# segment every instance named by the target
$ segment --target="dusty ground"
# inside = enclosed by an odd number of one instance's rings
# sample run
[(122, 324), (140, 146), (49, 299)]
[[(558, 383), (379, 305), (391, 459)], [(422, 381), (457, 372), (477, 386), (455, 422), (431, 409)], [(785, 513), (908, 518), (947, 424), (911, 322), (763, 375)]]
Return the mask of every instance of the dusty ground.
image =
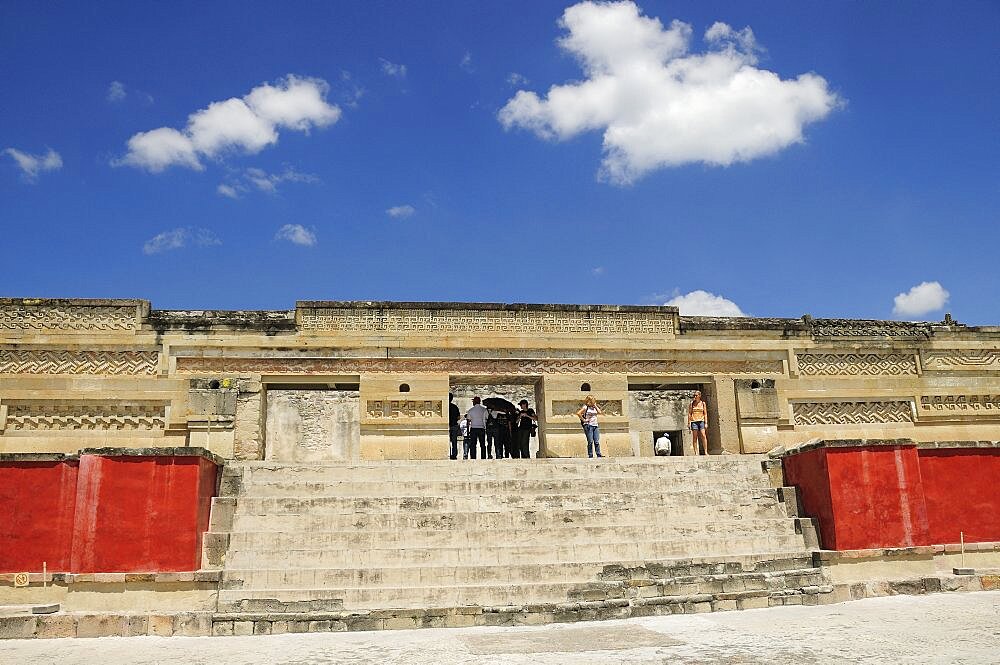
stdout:
[(672, 616), (609, 622), (553, 625), (535, 628), (486, 628), (206, 638), (120, 638), (10, 641), (0, 643), (0, 663), (7, 665), (145, 664), (238, 665), (253, 663), (308, 665), (341, 663), (381, 665), (415, 663), (546, 665), (556, 663), (590, 664), (759, 663), (1000, 663), (1000, 592), (887, 597), (819, 607), (789, 607), (687, 616)]

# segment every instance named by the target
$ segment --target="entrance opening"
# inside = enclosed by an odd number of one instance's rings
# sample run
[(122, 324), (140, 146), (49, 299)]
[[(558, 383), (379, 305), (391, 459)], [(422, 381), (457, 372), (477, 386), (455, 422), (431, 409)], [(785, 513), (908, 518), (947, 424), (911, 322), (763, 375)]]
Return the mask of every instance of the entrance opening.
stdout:
[(652, 441), (649, 445), (655, 456), (655, 442), (662, 434), (666, 434), (669, 438), (671, 443), (671, 456), (680, 456), (684, 454), (682, 435), (683, 430), (679, 429), (678, 430), (656, 431), (652, 432)]
[[(454, 396), (453, 402), (458, 408), (463, 417), (473, 405), (473, 397), (478, 396), (488, 408), (493, 402), (489, 398), (499, 398), (511, 404), (515, 413), (518, 409), (518, 404), (522, 399), (527, 400), (529, 407), (539, 416), (541, 411), (538, 387), (541, 377), (527, 376), (452, 376), (450, 383), (450, 391)], [(537, 456), (543, 434), (539, 428), (529, 440), (529, 451), (532, 458)], [(487, 453), (495, 456), (496, 444), (495, 437), (489, 435), (493, 433), (488, 431), (488, 438), (493, 440)], [(463, 454), (463, 442), (460, 436), (459, 445), (459, 456)], [(481, 451), (477, 448), (476, 457), (481, 457)], [(494, 414), (501, 409), (493, 407)]]

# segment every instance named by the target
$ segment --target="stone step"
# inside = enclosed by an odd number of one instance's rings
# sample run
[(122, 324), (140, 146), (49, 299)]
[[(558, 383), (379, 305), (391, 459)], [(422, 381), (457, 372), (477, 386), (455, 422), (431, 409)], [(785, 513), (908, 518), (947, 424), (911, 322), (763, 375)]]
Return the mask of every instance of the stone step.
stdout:
[(660, 478), (624, 478), (618, 477), (550, 480), (541, 479), (417, 481), (359, 481), (355, 480), (319, 481), (286, 477), (265, 481), (254, 481), (244, 484), (240, 497), (279, 494), (365, 497), (495, 495), (513, 494), (527, 496), (567, 493), (630, 493), (656, 489), (663, 492), (709, 490), (722, 488), (756, 490), (771, 488), (766, 477), (731, 478), (719, 475), (695, 477), (691, 476)]
[(365, 566), (410, 566), (431, 564), (444, 565), (506, 565), (552, 561), (616, 563), (622, 561), (673, 558), (697, 556), (701, 557), (766, 552), (795, 552), (805, 549), (801, 534), (788, 533), (693, 539), (687, 541), (665, 540), (644, 540), (632, 542), (603, 542), (568, 545), (550, 543), (539, 545), (514, 545), (486, 544), (475, 547), (400, 547), (358, 549), (354, 548), (263, 550), (229, 550), (224, 568), (241, 567), (272, 566), (283, 562), (290, 566), (324, 565), (334, 567)]
[[(336, 589), (312, 588), (282, 589), (226, 590), (220, 591), (219, 612), (239, 611), (244, 600), (272, 600), (281, 603), (326, 600), (332, 609), (339, 607), (348, 609), (417, 608), (459, 606), (473, 606), (524, 605), (532, 603), (554, 603), (578, 601), (595, 601), (628, 597), (630, 589), (624, 582), (539, 582), (514, 584), (479, 584), (406, 587), (344, 587)], [(777, 579), (773, 586), (787, 588), (791, 585)]]
[[(519, 584), (623, 581), (668, 583), (675, 587), (666, 593), (706, 593), (735, 590), (768, 590), (782, 587), (790, 583), (799, 586), (825, 583), (821, 571), (815, 568), (791, 570), (778, 573), (738, 573), (710, 576), (680, 576), (665, 578), (652, 576), (649, 569), (656, 567), (656, 562), (634, 561), (611, 566), (601, 563), (551, 563), (508, 566), (424, 566), (409, 568), (388, 567), (380, 568), (309, 568), (289, 570), (284, 568), (235, 569), (225, 572), (223, 589), (249, 591), (257, 589), (333, 589), (359, 587), (384, 587), (417, 588), (450, 585)], [(636, 571), (631, 576), (622, 577), (620, 569)]]
[[(326, 531), (354, 533), (372, 531), (422, 532), (446, 538), (449, 532), (493, 530), (517, 530), (522, 532), (567, 527), (583, 529), (615, 529), (620, 527), (707, 522), (741, 522), (759, 519), (782, 519), (786, 517), (784, 504), (766, 504), (674, 507), (658, 511), (643, 511), (631, 510), (608, 513), (596, 508), (572, 510), (413, 513), (328, 513), (317, 510), (310, 516), (321, 517)], [(236, 537), (243, 532), (276, 534), (286, 530), (288, 524), (283, 521), (286, 515), (270, 517), (264, 512), (253, 516), (241, 513), (238, 527), (232, 531), (235, 544), (239, 542)], [(300, 532), (290, 532), (291, 539), (300, 537)], [(260, 528), (246, 528), (254, 523)]]
[(361, 478), (389, 481), (414, 480), (449, 480), (464, 476), (469, 478), (576, 477), (635, 474), (644, 475), (659, 473), (692, 473), (759, 474), (764, 456), (754, 455), (735, 456), (635, 458), (606, 458), (599, 460), (576, 459), (568, 460), (486, 460), (379, 462), (355, 464), (334, 463), (330, 464), (300, 464), (265, 462), (228, 463), (226, 473), (244, 473), (255, 479), (288, 474), (303, 477), (310, 475), (332, 480), (339, 479), (347, 480)]
[[(680, 489), (672, 491), (653, 490), (622, 493), (574, 492), (541, 494), (532, 496), (513, 494), (503, 494), (440, 496), (414, 495), (357, 497), (353, 496), (325, 496), (320, 489), (311, 495), (308, 488), (296, 487), (294, 493), (258, 494), (240, 497), (237, 503), (237, 514), (249, 511), (265, 511), (257, 514), (274, 514), (283, 505), (295, 507), (295, 502), (307, 499), (333, 512), (474, 512), (506, 510), (524, 510), (535, 511), (600, 508), (612, 513), (617, 510), (640, 507), (657, 508), (687, 505), (696, 506), (778, 504), (778, 490), (772, 489), (717, 488), (708, 490)], [(271, 498), (272, 502), (260, 501)]]
[(662, 540), (683, 543), (699, 539), (792, 535), (796, 533), (794, 521), (786, 519), (759, 519), (742, 521), (704, 520), (681, 522), (665, 521), (661, 523), (641, 522), (602, 526), (556, 525), (535, 527), (531, 529), (441, 530), (430, 529), (405, 531), (395, 530), (343, 530), (311, 528), (256, 533), (254, 540), (239, 538), (242, 532), (234, 532), (230, 537), (230, 550), (261, 549), (258, 545), (267, 545), (266, 549), (298, 549), (422, 547), (457, 547), (476, 548), (496, 543), (507, 545), (536, 544), (569, 545), (602, 542), (629, 542), (633, 540)]

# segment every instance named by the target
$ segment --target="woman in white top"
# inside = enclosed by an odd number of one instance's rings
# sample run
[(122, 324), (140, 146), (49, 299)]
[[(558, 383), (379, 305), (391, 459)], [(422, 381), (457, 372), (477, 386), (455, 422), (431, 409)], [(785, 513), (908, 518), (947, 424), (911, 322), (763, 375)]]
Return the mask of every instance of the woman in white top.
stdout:
[(587, 440), (588, 457), (594, 457), (595, 451), (598, 458), (602, 457), (599, 440), (599, 433), (598, 416), (603, 414), (603, 412), (592, 395), (588, 395), (585, 399), (583, 407), (576, 412), (581, 421)]

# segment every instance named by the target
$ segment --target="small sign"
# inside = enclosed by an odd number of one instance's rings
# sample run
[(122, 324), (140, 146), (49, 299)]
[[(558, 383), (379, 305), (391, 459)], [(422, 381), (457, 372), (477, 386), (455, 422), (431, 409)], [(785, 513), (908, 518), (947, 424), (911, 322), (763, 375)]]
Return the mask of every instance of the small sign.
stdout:
[(14, 587), (29, 587), (29, 573), (18, 573), (14, 575)]

